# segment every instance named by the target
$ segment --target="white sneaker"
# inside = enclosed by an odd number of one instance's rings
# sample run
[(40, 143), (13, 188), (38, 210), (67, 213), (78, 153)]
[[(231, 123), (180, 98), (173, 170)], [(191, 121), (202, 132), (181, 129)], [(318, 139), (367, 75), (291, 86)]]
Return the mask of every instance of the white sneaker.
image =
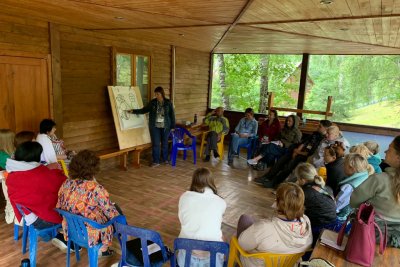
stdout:
[(254, 159), (250, 159), (246, 161), (248, 162), (247, 163), (250, 165), (257, 165), (258, 161)]

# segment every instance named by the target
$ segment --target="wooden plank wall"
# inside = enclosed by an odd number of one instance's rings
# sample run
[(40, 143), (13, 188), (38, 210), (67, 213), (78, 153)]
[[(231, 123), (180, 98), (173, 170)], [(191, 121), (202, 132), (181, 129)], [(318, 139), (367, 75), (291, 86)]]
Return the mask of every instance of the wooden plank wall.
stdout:
[(165, 87), (168, 96), (171, 75), (170, 66), (170, 47), (166, 45), (160, 45), (134, 40), (81, 30), (61, 25), (60, 29), (61, 49), (61, 83), (63, 99), (64, 137), (67, 146), (72, 149), (79, 150), (86, 148), (94, 150), (108, 149), (118, 146), (117, 139), (108, 96), (106, 86), (111, 84), (112, 64), (111, 46), (123, 48), (152, 55), (152, 80), (151, 89), (159, 85)]
[(175, 94), (175, 108), (177, 121), (186, 120), (193, 121), (194, 114), (201, 116), (205, 115), (207, 109), (209, 77), (210, 53), (204, 52), (178, 47), (176, 49), (176, 71)]
[(36, 21), (24, 18), (19, 18), (10, 15), (4, 14), (0, 12), (0, 55), (17, 56), (25, 56), (29, 55), (33, 57), (38, 57), (42, 58), (45, 55), (49, 54), (49, 44), (48, 23), (46, 22)]
[[(128, 49), (138, 53), (147, 54), (152, 57), (151, 84), (151, 92), (157, 86), (163, 86), (168, 97), (170, 96), (171, 74), (171, 49), (170, 45), (164, 45), (128, 38), (83, 30), (63, 25), (57, 25), (60, 36), (61, 81), (62, 99), (63, 137), (68, 148), (75, 150), (88, 149), (99, 150), (117, 147), (117, 140), (106, 86), (111, 84), (112, 70), (112, 47)], [(176, 63), (175, 103), (177, 120), (187, 119), (192, 120), (194, 114), (204, 115), (207, 108), (207, 99), (210, 53), (176, 47)], [(8, 15), (0, 13), (0, 55), (36, 57), (47, 57), (50, 53), (50, 44), (49, 23), (45, 21), (33, 20)]]

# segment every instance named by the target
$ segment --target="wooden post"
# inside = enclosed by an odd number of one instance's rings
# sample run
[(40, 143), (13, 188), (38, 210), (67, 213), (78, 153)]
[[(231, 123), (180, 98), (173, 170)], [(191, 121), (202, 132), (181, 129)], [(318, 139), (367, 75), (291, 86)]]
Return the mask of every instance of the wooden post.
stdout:
[(63, 136), (63, 103), (62, 99), (61, 78), (60, 41), (60, 35), (58, 25), (49, 22), (50, 45), (51, 55), (52, 84), (53, 100), (53, 111), (54, 119), (57, 124), (57, 134), (61, 139)]
[(332, 101), (333, 97), (332, 96), (328, 96), (327, 103), (325, 118), (325, 119), (329, 119), (328, 118), (329, 113), (331, 113), (331, 109)]
[[(304, 105), (306, 92), (307, 80), (308, 68), (309, 58), (309, 54), (305, 53), (304, 52), (302, 60), (301, 73), (299, 89), (298, 101), (297, 105), (297, 109), (303, 110), (304, 109)], [(303, 113), (299, 112), (298, 111), (297, 115), (302, 118), (303, 117)]]
[(274, 96), (273, 92), (269, 92), (268, 95), (268, 107), (267, 109), (268, 111), (273, 108), (273, 102)]
[(171, 45), (171, 75), (170, 94), (170, 98), (172, 103), (175, 104), (175, 92), (176, 74), (176, 47), (173, 45)]

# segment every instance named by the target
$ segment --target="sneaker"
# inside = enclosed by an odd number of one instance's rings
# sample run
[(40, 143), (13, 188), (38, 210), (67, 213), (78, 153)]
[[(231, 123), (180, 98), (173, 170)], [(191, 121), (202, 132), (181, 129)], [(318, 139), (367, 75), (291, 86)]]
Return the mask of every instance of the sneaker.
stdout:
[(231, 165), (229, 166), (233, 165), (233, 160), (228, 160), (228, 165)]
[(250, 165), (257, 165), (258, 163), (258, 161), (254, 159), (251, 159), (247, 160), (247, 163)]
[(114, 251), (110, 249), (107, 250), (103, 252), (99, 251), (98, 256), (98, 258), (104, 258), (111, 257), (114, 253)]
[(264, 179), (262, 177), (258, 177), (254, 179), (253, 182), (260, 185), (263, 185)]
[(165, 165), (170, 165), (171, 164), (169, 160), (164, 161), (162, 164)]
[(216, 158), (220, 158), (220, 156), (218, 152), (216, 151), (218, 150), (214, 150), (214, 157)]
[(210, 155), (206, 155), (206, 157), (204, 159), (205, 162), (209, 162), (210, 160)]
[[(68, 252), (67, 251), (67, 241), (65, 241), (63, 235), (59, 233), (58, 233), (56, 237), (51, 240), (51, 242), (54, 246), (58, 248), (64, 253)], [(70, 252), (72, 253), (75, 252), (74, 245), (75, 244), (71, 242), (70, 248)], [(80, 248), (79, 250), (80, 252), (82, 248)]]
[(159, 167), (161, 165), (158, 163), (153, 163), (149, 166), (153, 168), (155, 167)]
[(265, 180), (263, 183), (263, 186), (266, 188), (275, 188), (274, 181), (269, 180)]

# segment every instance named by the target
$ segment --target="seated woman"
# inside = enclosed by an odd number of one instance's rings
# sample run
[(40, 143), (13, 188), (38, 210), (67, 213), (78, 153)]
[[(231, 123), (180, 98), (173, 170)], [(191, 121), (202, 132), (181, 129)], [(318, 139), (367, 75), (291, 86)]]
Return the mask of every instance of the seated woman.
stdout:
[(357, 144), (359, 145), (352, 146), (350, 149), (350, 153), (356, 153), (360, 154), (366, 158), (369, 164), (371, 164), (374, 169), (375, 173), (377, 170), (380, 174), (382, 171), (380, 167), (381, 160), (376, 157), (372, 157), (372, 154), (370, 150), (363, 144)]
[(6, 163), (7, 159), (11, 157), (15, 150), (14, 142), (15, 138), (15, 133), (12, 131), (8, 129), (0, 129), (0, 169), (5, 169), (6, 167)]
[(260, 159), (266, 158), (266, 162), (272, 162), (276, 158), (281, 157), (291, 145), (295, 144), (300, 143), (302, 135), (301, 131), (298, 128), (298, 120), (297, 116), (293, 115), (289, 115), (286, 119), (284, 127), (279, 136), (277, 141), (270, 140), (265, 144), (260, 147), (260, 154), (252, 159), (248, 160), (248, 163), (252, 165), (256, 165)]
[(335, 198), (339, 191), (339, 187), (338, 186), (341, 181), (346, 177), (344, 170), (344, 159), (345, 151), (341, 142), (336, 142), (330, 145), (325, 148), (324, 155), (324, 160), (326, 171), (327, 178), (326, 185), (330, 187), (333, 191)]
[[(226, 208), (226, 203), (218, 194), (211, 172), (208, 168), (197, 168), (193, 174), (192, 181), (189, 191), (182, 194), (179, 200), (179, 209), (178, 214), (181, 225), (180, 238), (185, 238), (209, 241), (223, 241), (223, 235), (221, 230), (222, 218)], [(210, 261), (208, 252), (200, 251), (193, 251), (191, 257), (191, 266), (208, 266)], [(185, 250), (178, 253), (178, 262), (179, 266), (184, 266), (185, 258)], [(217, 255), (217, 266), (223, 266), (223, 255)]]
[[(376, 212), (380, 214), (386, 222), (388, 231), (387, 240), (388, 240), (387, 244), (393, 247), (400, 248), (400, 136), (396, 136), (386, 152), (385, 162), (391, 166), (387, 168), (386, 167), (385, 172), (369, 176), (362, 184), (355, 188), (351, 196), (350, 203), (351, 207), (356, 208), (362, 203), (367, 202), (371, 203), (374, 207)], [(377, 223), (383, 231), (385, 223), (378, 217), (375, 218)], [(377, 236), (377, 242), (379, 242), (379, 233)]]
[(297, 178), (297, 183), (302, 187), (305, 197), (304, 207), (305, 205), (305, 213), (310, 220), (312, 226), (313, 244), (315, 244), (319, 236), (320, 230), (325, 226), (335, 223), (336, 217), (336, 204), (333, 196), (332, 189), (325, 185), (325, 183), (322, 177), (318, 176), (315, 167), (308, 163), (300, 163), (295, 170), (295, 174)]
[(265, 142), (277, 140), (277, 138), (279, 135), (281, 131), (281, 127), (277, 111), (275, 110), (270, 110), (268, 115), (268, 119), (267, 120), (262, 122), (259, 128), (258, 134), (260, 139), (260, 142)]
[(382, 169), (381, 169), (380, 165), (382, 162), (381, 155), (380, 157), (379, 150), (380, 150), (379, 145), (377, 142), (373, 141), (367, 141), (363, 143), (368, 149), (371, 153), (370, 157), (368, 159), (369, 164), (370, 164), (374, 167), (375, 173), (382, 173)]
[(344, 172), (347, 177), (343, 181), (339, 182), (340, 190), (336, 198), (336, 208), (337, 218), (340, 223), (346, 220), (348, 215), (351, 213), (352, 209), (350, 205), (350, 197), (353, 191), (367, 179), (369, 175), (374, 174), (374, 169), (361, 154), (351, 153), (345, 156), (344, 167)]
[(55, 134), (56, 128), (56, 124), (53, 120), (49, 119), (43, 119), (40, 124), (40, 132), (37, 136), (36, 141), (41, 144), (43, 148), (43, 152), (41, 157), (41, 161), (48, 163), (48, 164), (55, 163), (59, 160), (64, 160), (72, 158), (75, 153), (74, 151), (67, 151), (64, 146), (64, 142), (58, 138)]
[(253, 137), (257, 135), (258, 124), (254, 117), (254, 112), (252, 108), (247, 108), (245, 111), (245, 117), (240, 120), (238, 124), (235, 128), (235, 132), (231, 136), (229, 147), (228, 156), (228, 164), (233, 164), (233, 158), (234, 154), (238, 154), (238, 149), (239, 145), (246, 144), (250, 142), (249, 137)]
[[(3, 140), (3, 142), (1, 142), (3, 138), (1, 134), (2, 132), (0, 129), (0, 139), (0, 143), (4, 144), (8, 143), (8, 146), (12, 147), (10, 143), (13, 138), (14, 140), (14, 146), (17, 147), (21, 144), (28, 141), (34, 141), (35, 134), (33, 132), (27, 131), (22, 131), (16, 134), (15, 138), (7, 137), (8, 141)], [(16, 218), (11, 204), (8, 196), (7, 185), (6, 187), (5, 176), (3, 180), (2, 178), (2, 187), (4, 196), (6, 201), (5, 212), (5, 219), (8, 224), (10, 224), (13, 222), (16, 224), (22, 224), (22, 222), (19, 222)], [(14, 158), (14, 150), (11, 154), (7, 154), (7, 155), (11, 155), (11, 158)], [(10, 156), (5, 157), (9, 159)], [(13, 132), (11, 135), (14, 136)], [(0, 151), (1, 155), (2, 151)], [(5, 156), (4, 153), (3, 156)], [(5, 166), (5, 161), (4, 164)]]
[(333, 125), (327, 129), (327, 132), (325, 138), (320, 144), (316, 151), (314, 153), (311, 158), (311, 162), (317, 169), (324, 166), (324, 154), (325, 148), (331, 144), (333, 144), (336, 142), (341, 142), (344, 149), (349, 149), (350, 146), (348, 141), (344, 138), (341, 132), (338, 127), (339, 126)]
[(31, 131), (19, 131), (15, 136), (15, 143), (14, 141), (15, 147), (17, 147), (21, 144), (28, 141), (36, 141), (35, 137), (35, 133)]
[(32, 225), (38, 229), (43, 229), (61, 223), (62, 219), (54, 209), (56, 205), (58, 198), (57, 194), (60, 187), (66, 178), (60, 170), (52, 170), (40, 164), (40, 157), (42, 152), (42, 148), (40, 144), (36, 142), (29, 141), (19, 145), (15, 153), (15, 159), (8, 159), (6, 165), (6, 169), (9, 174), (6, 180), (6, 184), (8, 189), (8, 195), (18, 221), (22, 218), (16, 207), (16, 203), (22, 205), (31, 211), (25, 213), (25, 221), (27, 225)]
[[(120, 215), (113, 203), (110, 201), (109, 194), (105, 188), (96, 181), (95, 176), (100, 170), (100, 159), (92, 152), (88, 150), (83, 150), (73, 157), (69, 166), (69, 178), (62, 185), (58, 193), (58, 197), (57, 208), (82, 216), (95, 221), (101, 224), (105, 223), (116, 216)], [(87, 226), (88, 234), (88, 242), (90, 247), (97, 245), (100, 241), (102, 245), (99, 256), (110, 256), (114, 253), (109, 248), (112, 243), (113, 233), (113, 227), (111, 226), (100, 230)], [(67, 238), (67, 224), (64, 219), (62, 223), (64, 232), (64, 237)]]
[[(310, 248), (312, 244), (312, 234), (310, 221), (304, 213), (304, 202), (305, 198), (304, 193), (299, 185), (292, 183), (283, 183), (279, 185), (276, 194), (276, 212), (273, 217), (255, 222), (249, 215), (242, 215), (239, 220), (237, 229), (237, 233), (239, 244), (242, 248), (250, 253), (254, 253), (267, 252), (284, 254), (299, 253), (303, 252)], [(245, 259), (241, 262), (246, 266), (265, 266), (262, 260), (254, 259)]]

